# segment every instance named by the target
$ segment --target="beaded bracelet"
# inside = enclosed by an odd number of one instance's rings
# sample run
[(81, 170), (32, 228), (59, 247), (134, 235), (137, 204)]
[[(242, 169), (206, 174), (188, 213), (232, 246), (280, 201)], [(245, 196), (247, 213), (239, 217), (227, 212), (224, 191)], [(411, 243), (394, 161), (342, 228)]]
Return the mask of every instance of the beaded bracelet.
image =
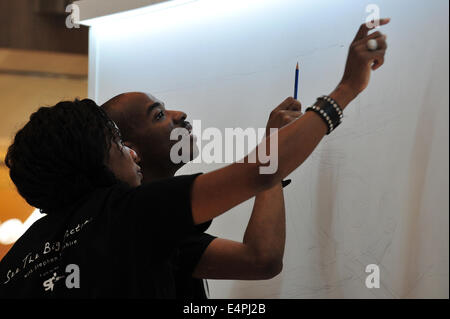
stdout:
[(330, 97), (326, 95), (322, 95), (322, 96), (317, 99), (319, 100), (323, 100), (329, 102), (333, 107), (335, 109), (339, 116), (339, 121), (340, 123), (343, 117), (343, 111), (336, 101)]
[(316, 102), (313, 106), (307, 108), (305, 112), (309, 111), (313, 111), (321, 117), (324, 121), (328, 127), (326, 135), (329, 135), (335, 128), (341, 124), (343, 116), (342, 110), (336, 102), (330, 97), (325, 95), (318, 98)]

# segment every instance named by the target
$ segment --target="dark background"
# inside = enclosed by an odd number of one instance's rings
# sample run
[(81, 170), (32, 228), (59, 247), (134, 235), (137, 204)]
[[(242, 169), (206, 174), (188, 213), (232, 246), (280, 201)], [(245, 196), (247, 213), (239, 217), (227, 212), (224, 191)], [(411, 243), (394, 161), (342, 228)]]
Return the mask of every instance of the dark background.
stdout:
[(88, 27), (80, 25), (80, 28), (67, 29), (65, 21), (67, 17), (70, 13), (65, 12), (65, 7), (74, 1), (65, 0), (0, 0), (0, 47), (18, 49), (51, 51), (69, 53), (88, 54)]

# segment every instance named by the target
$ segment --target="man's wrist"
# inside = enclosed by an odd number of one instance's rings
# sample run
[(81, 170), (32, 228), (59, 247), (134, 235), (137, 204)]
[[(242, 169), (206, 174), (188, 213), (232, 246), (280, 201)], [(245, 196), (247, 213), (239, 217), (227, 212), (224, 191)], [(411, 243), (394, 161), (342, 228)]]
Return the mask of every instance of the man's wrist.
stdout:
[(338, 103), (342, 110), (346, 108), (346, 106), (359, 94), (357, 94), (349, 87), (345, 84), (339, 84), (332, 93), (329, 94), (330, 97)]

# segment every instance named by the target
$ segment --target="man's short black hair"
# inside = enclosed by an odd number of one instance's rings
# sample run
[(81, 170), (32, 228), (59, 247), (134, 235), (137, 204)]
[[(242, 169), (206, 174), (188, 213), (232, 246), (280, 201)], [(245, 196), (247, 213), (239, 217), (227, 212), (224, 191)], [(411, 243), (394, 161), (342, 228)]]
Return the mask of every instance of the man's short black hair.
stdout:
[(15, 184), (19, 192), (29, 204), (38, 208), (44, 213), (50, 214), (57, 210), (73, 204), (82, 197), (96, 188), (109, 186), (117, 182), (112, 172), (106, 167), (105, 162), (108, 157), (111, 141), (116, 142), (120, 139), (120, 132), (114, 123), (96, 103), (89, 99), (77, 100), (72, 101), (62, 101), (51, 107), (41, 107), (31, 115), (28, 123), (18, 131), (5, 157), (5, 162), (10, 171), (10, 177)]

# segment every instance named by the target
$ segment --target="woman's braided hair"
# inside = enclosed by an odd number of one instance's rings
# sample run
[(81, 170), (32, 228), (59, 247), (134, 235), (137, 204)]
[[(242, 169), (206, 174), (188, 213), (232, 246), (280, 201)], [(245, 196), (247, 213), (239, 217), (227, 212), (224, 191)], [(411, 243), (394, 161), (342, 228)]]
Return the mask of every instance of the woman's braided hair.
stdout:
[(73, 203), (96, 188), (109, 186), (117, 182), (115, 176), (105, 165), (111, 145), (111, 141), (116, 142), (120, 137), (120, 133), (116, 125), (96, 103), (89, 99), (77, 100), (72, 101), (62, 101), (51, 107), (41, 107), (31, 115), (28, 123), (18, 131), (5, 157), (5, 162), (10, 171), (10, 176), (20, 194), (29, 204), (38, 208), (44, 213), (50, 214)]

